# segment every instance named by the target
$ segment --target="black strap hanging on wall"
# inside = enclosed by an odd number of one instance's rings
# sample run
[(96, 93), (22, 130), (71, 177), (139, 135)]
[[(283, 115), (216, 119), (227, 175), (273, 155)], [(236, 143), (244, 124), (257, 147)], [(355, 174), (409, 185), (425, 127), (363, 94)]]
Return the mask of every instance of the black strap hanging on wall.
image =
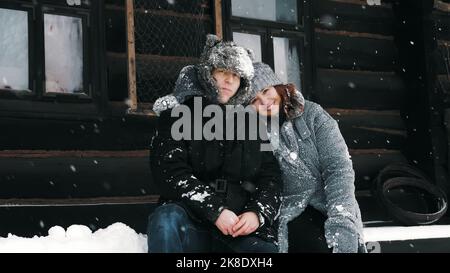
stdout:
[[(446, 213), (448, 206), (447, 197), (443, 190), (431, 183), (425, 174), (416, 168), (404, 163), (395, 163), (384, 168), (379, 174), (374, 182), (373, 192), (379, 202), (395, 220), (404, 225), (421, 225), (430, 224), (436, 222)], [(415, 202), (413, 208), (405, 204)]]

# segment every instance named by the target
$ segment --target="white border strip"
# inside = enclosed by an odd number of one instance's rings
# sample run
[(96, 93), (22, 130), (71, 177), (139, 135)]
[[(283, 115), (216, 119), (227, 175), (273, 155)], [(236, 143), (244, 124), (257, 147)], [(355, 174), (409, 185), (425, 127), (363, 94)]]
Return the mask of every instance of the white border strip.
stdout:
[(391, 227), (372, 227), (364, 228), (364, 238), (366, 242), (387, 241), (395, 241), (412, 240), (421, 239), (444, 238), (450, 238), (450, 225), (433, 225), (429, 226), (421, 226), (401, 227), (397, 226)]

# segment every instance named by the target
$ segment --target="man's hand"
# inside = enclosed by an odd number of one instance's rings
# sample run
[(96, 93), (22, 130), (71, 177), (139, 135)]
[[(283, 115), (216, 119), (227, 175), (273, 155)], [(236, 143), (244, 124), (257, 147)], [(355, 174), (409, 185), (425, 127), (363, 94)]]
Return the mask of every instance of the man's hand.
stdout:
[(234, 237), (248, 235), (254, 232), (259, 226), (260, 225), (258, 215), (254, 212), (246, 212), (240, 215), (239, 216), (239, 222), (234, 225), (232, 229), (232, 236)]
[(220, 231), (225, 235), (232, 235), (233, 233), (233, 228), (239, 220), (239, 219), (235, 213), (227, 209), (224, 209), (219, 216), (215, 223), (215, 224)]

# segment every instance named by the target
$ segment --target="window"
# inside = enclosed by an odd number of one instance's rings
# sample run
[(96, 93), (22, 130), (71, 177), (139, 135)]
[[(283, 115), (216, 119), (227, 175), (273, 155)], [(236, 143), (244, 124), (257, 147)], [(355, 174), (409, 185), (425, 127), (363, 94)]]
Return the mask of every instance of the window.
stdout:
[(278, 22), (283, 22), (292, 23), (296, 24), (298, 22), (297, 1), (295, 0), (248, 0), (244, 1), (236, 0), (232, 0), (231, 3), (232, 11), (232, 15), (238, 17), (248, 18)]
[(82, 18), (49, 14), (44, 14), (44, 30), (45, 64), (45, 92), (52, 93), (66, 93), (70, 94), (81, 93), (87, 94), (83, 90), (83, 37)]
[(308, 68), (310, 63), (307, 45), (305, 42), (306, 38), (310, 36), (305, 20), (309, 6), (309, 2), (293, 0), (249, 0), (245, 1), (229, 0), (225, 2), (225, 38), (233, 41), (254, 51), (256, 61), (262, 61), (272, 66), (278, 77), (284, 82), (289, 83), (293, 83), (305, 93), (309, 74)]
[(239, 32), (233, 32), (233, 41), (248, 48), (252, 49), (255, 55), (255, 61), (259, 61), (260, 62), (262, 61), (261, 42), (261, 36), (256, 34), (243, 33)]
[(273, 40), (274, 64), (274, 69), (278, 76), (283, 82), (287, 82), (294, 83), (296, 86), (301, 87), (301, 69), (302, 65), (299, 58), (299, 52), (300, 44), (297, 39), (293, 39), (282, 37), (275, 37), (274, 35)]
[(90, 74), (95, 70), (95, 46), (97, 39), (93, 33), (92, 22), (95, 16), (91, 16), (97, 9), (98, 1), (54, 0), (37, 0), (28, 2), (12, 0), (0, 2), (0, 75), (0, 99), (27, 100), (48, 102), (52, 101), (71, 102), (93, 102), (93, 85), (96, 77)]
[(26, 11), (14, 10), (0, 8), (0, 34), (0, 89), (23, 90), (29, 91), (29, 52), (28, 19), (28, 14)]

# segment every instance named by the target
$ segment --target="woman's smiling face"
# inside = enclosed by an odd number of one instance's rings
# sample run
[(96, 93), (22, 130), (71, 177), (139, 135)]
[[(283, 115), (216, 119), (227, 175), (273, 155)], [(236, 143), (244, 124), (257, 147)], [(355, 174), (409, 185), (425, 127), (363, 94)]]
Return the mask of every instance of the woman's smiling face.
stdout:
[(273, 116), (278, 115), (280, 108), (281, 102), (281, 98), (273, 86), (266, 88), (259, 92), (257, 94), (251, 103), (258, 113), (264, 116)]

